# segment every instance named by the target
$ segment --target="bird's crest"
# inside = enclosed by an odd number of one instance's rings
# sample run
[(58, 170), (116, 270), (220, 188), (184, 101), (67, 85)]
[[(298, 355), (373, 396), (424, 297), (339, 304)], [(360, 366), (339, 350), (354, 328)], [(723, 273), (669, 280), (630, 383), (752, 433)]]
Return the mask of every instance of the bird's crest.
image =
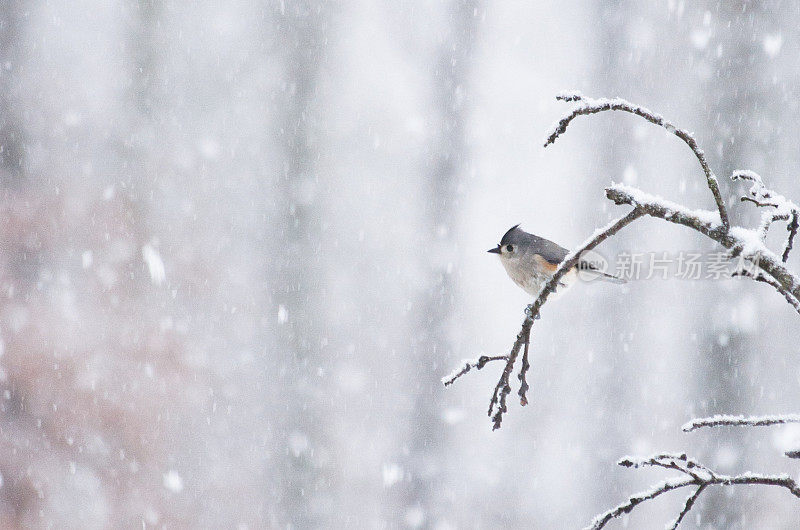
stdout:
[(511, 228), (505, 233), (501, 239), (500, 246), (504, 245), (509, 242), (513, 240), (513, 236), (515, 232), (519, 230), (520, 223)]

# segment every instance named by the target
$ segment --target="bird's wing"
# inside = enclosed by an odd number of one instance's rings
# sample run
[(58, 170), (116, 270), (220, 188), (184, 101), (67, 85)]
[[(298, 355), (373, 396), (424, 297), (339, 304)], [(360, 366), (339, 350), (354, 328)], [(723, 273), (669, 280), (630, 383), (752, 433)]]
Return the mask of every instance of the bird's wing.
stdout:
[(548, 263), (555, 264), (560, 264), (570, 251), (553, 242), (543, 238), (539, 238), (539, 248), (541, 249), (540, 254)]

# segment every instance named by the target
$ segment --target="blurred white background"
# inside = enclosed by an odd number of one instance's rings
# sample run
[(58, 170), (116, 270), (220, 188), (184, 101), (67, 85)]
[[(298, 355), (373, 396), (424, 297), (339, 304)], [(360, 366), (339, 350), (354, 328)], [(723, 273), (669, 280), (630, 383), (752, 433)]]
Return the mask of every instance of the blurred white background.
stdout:
[[(800, 320), (779, 294), (753, 281), (648, 280), (626, 285), (580, 284), (545, 308), (532, 333), (529, 407), (519, 407), (514, 386), (502, 430), (493, 432), (485, 410), (501, 369), (496, 363), (444, 389), (439, 380), (465, 359), (509, 350), (530, 301), (487, 251), (513, 223), (570, 248), (623, 211), (604, 198), (603, 186), (621, 180), (693, 207), (714, 206), (697, 162), (680, 140), (633, 116), (607, 113), (577, 120), (553, 148), (541, 147), (549, 128), (568, 107), (554, 98), (563, 89), (581, 89), (587, 96), (620, 96), (649, 107), (695, 133), (718, 175), (735, 223), (756, 223), (753, 206), (736, 202), (743, 189), (727, 180), (733, 169), (755, 169), (777, 191), (799, 200), (800, 8), (789, 2), (658, 2), (308, 1), (202, 1), (146, 0), (5, 2), (0, 5), (0, 526), (76, 528), (581, 528), (597, 514), (667, 475), (658, 471), (622, 469), (614, 464), (622, 455), (684, 450), (721, 472), (799, 472), (782, 451), (800, 448), (800, 429), (790, 427), (681, 433), (680, 426), (696, 414), (800, 412)], [(746, 487), (706, 490), (685, 524), (706, 528), (798, 528), (800, 505), (783, 489)], [(715, 250), (695, 233), (646, 218), (597, 249), (610, 259), (620, 252)], [(628, 519), (629, 528), (660, 528), (680, 511), (686, 493), (677, 492), (638, 508)]]

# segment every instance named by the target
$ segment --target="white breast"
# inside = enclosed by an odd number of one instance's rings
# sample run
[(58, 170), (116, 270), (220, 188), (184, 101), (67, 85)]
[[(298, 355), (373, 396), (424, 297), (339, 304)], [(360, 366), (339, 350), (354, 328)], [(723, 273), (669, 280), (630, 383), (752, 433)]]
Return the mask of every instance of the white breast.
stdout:
[[(536, 297), (539, 293), (542, 287), (552, 276), (547, 272), (542, 272), (531, 266), (522, 266), (517, 262), (509, 260), (500, 259), (509, 277), (520, 287), (530, 295)], [(553, 299), (556, 295), (561, 293), (573, 284), (578, 275), (574, 269), (561, 278), (561, 285), (556, 292), (549, 296)]]

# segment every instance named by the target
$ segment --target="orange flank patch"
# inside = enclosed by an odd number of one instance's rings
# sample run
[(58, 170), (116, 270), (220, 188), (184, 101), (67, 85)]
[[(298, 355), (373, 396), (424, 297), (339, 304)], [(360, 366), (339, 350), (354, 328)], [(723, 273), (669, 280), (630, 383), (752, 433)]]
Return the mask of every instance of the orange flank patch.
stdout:
[(550, 272), (555, 272), (559, 265), (558, 263), (554, 264), (549, 262), (540, 255), (535, 255), (535, 259), (538, 265), (543, 269)]

